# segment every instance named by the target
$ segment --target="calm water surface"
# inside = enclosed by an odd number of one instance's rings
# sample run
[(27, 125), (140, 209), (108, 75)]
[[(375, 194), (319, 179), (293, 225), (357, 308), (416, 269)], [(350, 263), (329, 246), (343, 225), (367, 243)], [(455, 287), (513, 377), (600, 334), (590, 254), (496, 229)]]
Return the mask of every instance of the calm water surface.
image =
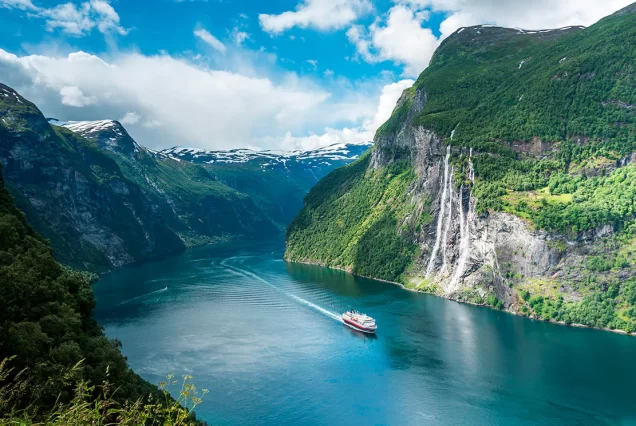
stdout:
[[(400, 287), (318, 267), (288, 264), (281, 260), (284, 248), (282, 242), (212, 246), (190, 250), (178, 257), (121, 270), (103, 278), (96, 286), (97, 317), (105, 326), (108, 336), (120, 339), (131, 366), (147, 380), (158, 384), (169, 373), (194, 375), (197, 387), (211, 389), (196, 413), (211, 424), (424, 425), (455, 424), (611, 424), (636, 425), (636, 338), (598, 331), (557, 326), (407, 291)], [(352, 307), (376, 317), (379, 330), (375, 339), (349, 329), (332, 317)]]

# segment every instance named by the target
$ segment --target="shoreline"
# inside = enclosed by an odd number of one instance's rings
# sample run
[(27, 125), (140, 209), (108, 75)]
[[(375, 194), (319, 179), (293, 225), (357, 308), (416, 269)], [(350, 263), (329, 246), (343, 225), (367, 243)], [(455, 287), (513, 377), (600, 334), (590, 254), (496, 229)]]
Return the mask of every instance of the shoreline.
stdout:
[(496, 311), (502, 312), (531, 320), (569, 327), (580, 328), (610, 332), (627, 336), (636, 337), (636, 332), (629, 333), (629, 332), (622, 330), (591, 326), (575, 323), (568, 324), (562, 321), (545, 320), (523, 314), (514, 310), (506, 309), (495, 309), (487, 304), (482, 304), (459, 300), (441, 295), (407, 287), (401, 283), (357, 274), (343, 268), (328, 266), (317, 262), (299, 261), (291, 261), (283, 257), (284, 262), (293, 263), (306, 265), (317, 266), (340, 271), (359, 277), (387, 283), (398, 286), (407, 291), (434, 296), (458, 303), (487, 308)]

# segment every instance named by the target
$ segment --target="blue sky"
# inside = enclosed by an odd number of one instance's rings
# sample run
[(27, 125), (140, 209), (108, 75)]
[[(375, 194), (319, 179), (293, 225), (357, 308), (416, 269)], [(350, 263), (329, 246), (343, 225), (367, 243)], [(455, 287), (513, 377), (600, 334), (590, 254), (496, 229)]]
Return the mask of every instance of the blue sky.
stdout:
[[(263, 1), (259, 0), (236, 0), (180, 1), (168, 0), (146, 1), (120, 1), (110, 2), (120, 17), (121, 26), (129, 30), (127, 36), (110, 40), (98, 31), (92, 31), (81, 37), (70, 35), (60, 31), (46, 31), (44, 21), (24, 16), (24, 12), (17, 9), (0, 9), (0, 47), (10, 52), (26, 54), (38, 51), (38, 46), (62, 45), (62, 50), (80, 50), (98, 54), (107, 52), (115, 47), (120, 50), (131, 49), (150, 55), (165, 51), (172, 55), (181, 55), (187, 52), (202, 52), (200, 40), (193, 36), (193, 28), (204, 28), (225, 44), (233, 43), (233, 32), (239, 31), (249, 35), (242, 45), (255, 51), (262, 48), (278, 56), (281, 67), (302, 74), (322, 74), (329, 69), (339, 76), (355, 79), (373, 77), (382, 72), (391, 72), (398, 76), (402, 73), (402, 67), (390, 61), (372, 63), (356, 60), (356, 46), (348, 42), (345, 30), (313, 31), (295, 27), (280, 34), (270, 34), (262, 30), (259, 23), (259, 14), (279, 14), (296, 8), (298, 0)], [(435, 13), (427, 23), (439, 37), (439, 25), (445, 17), (445, 13)], [(362, 15), (357, 23), (365, 26), (372, 24), (378, 13), (369, 12)], [(391, 0), (380, 0), (373, 3), (377, 11), (388, 11), (392, 4)], [(51, 8), (63, 3), (58, 1), (33, 1), (35, 5)]]
[(242, 147), (291, 149), (316, 147), (336, 142), (363, 142), (372, 138), (375, 130), (388, 117), (399, 96), (425, 68), (440, 42), (463, 25), (489, 24), (537, 29), (574, 25), (588, 25), (627, 4), (632, 0), (558, 0), (221, 0), (146, 0), (0, 0), (0, 81), (11, 86), (38, 105), (46, 115), (63, 120), (119, 119), (139, 142), (154, 149), (180, 145), (219, 149)]

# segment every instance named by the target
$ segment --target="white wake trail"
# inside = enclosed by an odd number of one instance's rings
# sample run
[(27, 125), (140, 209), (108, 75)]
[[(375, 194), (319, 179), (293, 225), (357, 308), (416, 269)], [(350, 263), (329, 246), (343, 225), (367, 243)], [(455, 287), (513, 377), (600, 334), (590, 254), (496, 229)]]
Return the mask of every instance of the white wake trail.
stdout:
[(154, 291), (135, 297), (125, 301), (119, 303), (118, 306), (132, 302), (136, 300), (150, 296), (154, 294), (161, 293), (168, 290), (168, 286), (164, 287), (164, 288)]
[(339, 322), (342, 322), (341, 316), (309, 301), (293, 294), (285, 291), (276, 286), (270, 282), (259, 276), (253, 273), (243, 269), (227, 265), (223, 265), (230, 269), (249, 277), (267, 284), (267, 285), (304, 305), (308, 306), (321, 313)]

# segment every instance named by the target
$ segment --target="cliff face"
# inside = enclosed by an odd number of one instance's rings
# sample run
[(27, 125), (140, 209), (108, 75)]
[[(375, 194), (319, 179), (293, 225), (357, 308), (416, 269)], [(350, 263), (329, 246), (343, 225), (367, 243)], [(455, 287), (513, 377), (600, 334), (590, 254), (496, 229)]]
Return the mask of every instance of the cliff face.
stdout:
[(629, 161), (636, 149), (636, 117), (630, 107), (636, 98), (634, 87), (634, 51), (628, 47), (636, 38), (636, 16), (627, 9), (587, 29), (573, 28), (532, 32), (490, 27), (462, 28), (444, 42), (414, 86), (403, 94), (391, 117), (377, 132), (372, 152), (356, 163), (334, 172), (321, 181), (307, 196), (304, 208), (288, 229), (286, 259), (341, 268), (363, 275), (400, 282), (408, 287), (463, 301), (488, 305), (545, 319), (632, 331), (636, 329), (636, 264), (632, 250), (636, 212), (636, 170)]
[[(395, 162), (395, 152), (409, 153), (409, 168), (415, 171), (415, 176), (407, 190), (411, 205), (427, 205), (426, 209), (412, 211), (402, 221), (401, 228), (414, 229), (424, 213), (430, 215), (428, 226), (411, 235), (421, 254), (415, 257), (403, 279), (407, 285), (416, 289), (421, 289), (461, 301), (473, 292), (482, 298), (492, 293), (507, 306), (511, 306), (515, 301), (516, 292), (509, 286), (506, 277), (513, 272), (529, 279), (550, 276), (560, 259), (560, 254), (551, 242), (559, 238), (544, 231), (533, 229), (531, 225), (513, 214), (501, 212), (478, 216), (475, 211), (476, 200), (470, 191), (475, 180), (472, 149), (452, 148), (452, 142), (448, 145), (433, 132), (413, 123), (411, 119), (424, 109), (427, 95), (416, 91), (412, 97), (409, 113), (402, 126), (392, 137), (381, 137), (378, 143), (378, 149), (371, 153), (370, 168), (381, 169)], [(466, 157), (467, 164), (466, 173), (468, 181), (456, 186), (455, 167), (450, 164), (451, 155)], [(406, 100), (402, 98), (397, 108)]]
[(136, 144), (119, 124), (111, 121), (101, 122), (102, 129), (84, 133), (85, 137), (66, 128), (50, 125), (35, 106), (8, 87), (0, 84), (0, 161), (8, 188), (37, 231), (50, 240), (60, 261), (84, 269), (102, 271), (129, 263), (180, 252), (188, 245), (242, 236), (251, 237), (276, 233), (277, 229), (247, 197), (223, 185), (202, 168), (157, 156)]

